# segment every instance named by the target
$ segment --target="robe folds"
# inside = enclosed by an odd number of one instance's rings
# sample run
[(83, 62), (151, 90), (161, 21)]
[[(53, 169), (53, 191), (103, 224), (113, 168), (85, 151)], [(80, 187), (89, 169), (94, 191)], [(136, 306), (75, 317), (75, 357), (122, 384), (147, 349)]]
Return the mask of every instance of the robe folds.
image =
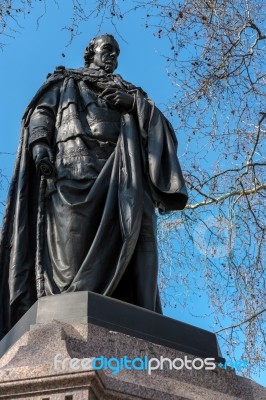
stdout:
[[(0, 338), (4, 335), (33, 304), (38, 297), (75, 291), (88, 290), (146, 307), (144, 297), (154, 299), (154, 304), (147, 307), (160, 312), (160, 305), (157, 284), (157, 261), (155, 208), (162, 210), (176, 210), (185, 208), (187, 200), (187, 192), (177, 156), (177, 143), (174, 131), (169, 122), (140, 89), (125, 81), (118, 75), (112, 75), (90, 69), (74, 70), (59, 68), (47, 80), (34, 97), (23, 116), (21, 136), (14, 174), (11, 184), (3, 224), (0, 249)], [(45, 141), (54, 152), (56, 175), (52, 178), (46, 179), (38, 175), (31, 153), (32, 145)], [(134, 111), (126, 113), (117, 111), (100, 96), (101, 92), (108, 86), (118, 87), (133, 95), (135, 100)]]

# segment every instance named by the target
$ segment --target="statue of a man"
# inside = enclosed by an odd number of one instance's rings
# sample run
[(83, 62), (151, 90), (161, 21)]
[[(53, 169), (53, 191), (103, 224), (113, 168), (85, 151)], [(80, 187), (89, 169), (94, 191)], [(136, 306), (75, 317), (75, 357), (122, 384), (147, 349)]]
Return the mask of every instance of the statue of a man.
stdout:
[(94, 38), (85, 50), (85, 67), (80, 69), (69, 69), (59, 67), (51, 74), (30, 103), (23, 118), (20, 146), (13, 180), (11, 185), (3, 227), (0, 254), (0, 305), (0, 335), (5, 334), (16, 321), (28, 310), (38, 297), (76, 291), (91, 291), (116, 298), (160, 313), (160, 304), (157, 283), (158, 262), (157, 257), (155, 207), (164, 210), (184, 209), (187, 199), (187, 193), (176, 153), (177, 145), (175, 134), (170, 124), (142, 89), (124, 81), (122, 77), (113, 73), (117, 66), (119, 47), (113, 36), (107, 34)]

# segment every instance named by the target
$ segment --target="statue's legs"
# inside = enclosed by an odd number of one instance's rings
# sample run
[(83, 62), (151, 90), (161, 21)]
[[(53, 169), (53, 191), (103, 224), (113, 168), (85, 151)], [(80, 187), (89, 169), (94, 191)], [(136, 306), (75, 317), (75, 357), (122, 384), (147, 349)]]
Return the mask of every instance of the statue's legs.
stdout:
[(144, 193), (144, 206), (143, 215), (139, 238), (132, 258), (119, 284), (112, 297), (143, 307), (150, 310), (154, 311), (159, 307), (156, 307), (157, 289), (158, 263), (158, 259), (156, 233), (156, 217), (153, 203), (150, 197), (147, 193)]

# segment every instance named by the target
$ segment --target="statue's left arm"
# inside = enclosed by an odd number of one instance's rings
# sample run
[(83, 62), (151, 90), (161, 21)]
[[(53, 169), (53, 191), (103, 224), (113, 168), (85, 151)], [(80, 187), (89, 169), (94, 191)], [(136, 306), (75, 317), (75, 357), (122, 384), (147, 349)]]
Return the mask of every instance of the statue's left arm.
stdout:
[(141, 141), (141, 150), (143, 162), (144, 173), (148, 182), (154, 203), (154, 205), (162, 211), (183, 209), (187, 202), (188, 197), (185, 183), (177, 155), (177, 141), (175, 133), (170, 123), (155, 105), (152, 101), (149, 100), (147, 94), (140, 88), (135, 86), (128, 82), (124, 81), (120, 75), (116, 75), (116, 79), (120, 82), (121, 86), (125, 87), (127, 94), (133, 97), (131, 101), (132, 105), (131, 109), (124, 112), (133, 114), (136, 121)]
[(138, 89), (135, 94), (136, 108), (136, 113), (143, 145), (145, 148), (146, 160), (145, 160), (148, 178), (155, 206), (163, 211), (172, 210), (180, 210), (184, 208), (188, 199), (187, 191), (184, 178), (181, 169), (177, 154), (177, 141), (175, 133), (170, 123), (155, 105), (152, 101), (148, 100)]

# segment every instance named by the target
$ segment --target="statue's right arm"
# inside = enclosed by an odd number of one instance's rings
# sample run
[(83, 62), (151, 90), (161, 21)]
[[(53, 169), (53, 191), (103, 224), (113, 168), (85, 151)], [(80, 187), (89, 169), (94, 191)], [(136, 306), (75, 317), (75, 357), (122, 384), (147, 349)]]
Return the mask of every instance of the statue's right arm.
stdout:
[(41, 160), (46, 159), (53, 163), (53, 138), (60, 94), (61, 81), (51, 86), (41, 97), (37, 103), (29, 122), (29, 148), (32, 154), (32, 157), (37, 165)]

